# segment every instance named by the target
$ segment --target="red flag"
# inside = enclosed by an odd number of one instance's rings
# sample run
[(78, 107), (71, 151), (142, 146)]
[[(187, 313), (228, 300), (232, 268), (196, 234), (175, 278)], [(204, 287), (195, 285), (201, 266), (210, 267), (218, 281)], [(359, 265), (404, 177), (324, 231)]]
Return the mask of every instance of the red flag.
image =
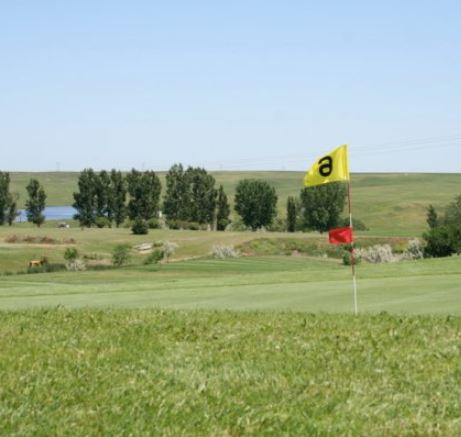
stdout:
[(329, 241), (331, 244), (335, 244), (352, 243), (353, 240), (352, 229), (351, 227), (341, 227), (343, 228), (339, 228), (331, 229), (329, 232)]

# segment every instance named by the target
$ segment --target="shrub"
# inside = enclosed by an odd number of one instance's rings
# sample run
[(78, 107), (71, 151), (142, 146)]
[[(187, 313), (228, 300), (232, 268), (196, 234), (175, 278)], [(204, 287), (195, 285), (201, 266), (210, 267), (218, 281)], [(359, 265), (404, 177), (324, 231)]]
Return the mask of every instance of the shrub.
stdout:
[[(350, 266), (352, 263), (352, 255), (350, 250), (346, 250), (348, 251), (344, 251), (342, 259), (343, 264), (346, 265)], [(354, 265), (357, 265), (361, 263), (362, 259), (359, 251), (354, 251)]]
[(71, 262), (75, 261), (78, 257), (78, 252), (76, 248), (67, 248), (65, 251), (64, 255), (64, 259), (69, 262)]
[(285, 232), (287, 229), (287, 220), (282, 218), (275, 218), (273, 222), (270, 226), (267, 227), (267, 230), (273, 232)]
[(422, 259), (424, 256), (424, 249), (420, 240), (418, 239), (413, 239), (408, 242), (408, 244), (406, 250), (404, 251), (402, 255), (402, 259), (409, 260), (413, 260)]
[(372, 246), (366, 249), (357, 249), (356, 252), (364, 261), (371, 263), (389, 263), (394, 262), (400, 260), (394, 256), (391, 246), (387, 244), (383, 245), (378, 245)]
[(212, 247), (212, 256), (215, 258), (219, 259), (232, 258), (236, 258), (240, 257), (240, 252), (232, 246), (216, 245)]
[(426, 245), (424, 249), (424, 257), (444, 257), (452, 255), (452, 254), (461, 252), (461, 225), (456, 226), (452, 225), (447, 225), (445, 226), (440, 226), (429, 230), (429, 232), (423, 234), (423, 237), (426, 242)]
[(152, 218), (148, 220), (147, 224), (149, 229), (160, 229), (161, 227), (159, 220), (156, 218)]
[(144, 264), (156, 264), (158, 263), (164, 258), (165, 254), (163, 250), (157, 249), (153, 251), (152, 251), (146, 259), (145, 258)]
[(201, 224), (197, 222), (186, 221), (182, 220), (174, 220), (172, 219), (167, 221), (167, 225), (169, 229), (178, 230), (206, 230), (208, 226), (207, 224)]
[(10, 243), (16, 243), (19, 239), (20, 238), (16, 235), (10, 235), (12, 236), (8, 236), (5, 238), (5, 242)]
[(149, 230), (147, 222), (143, 219), (138, 217), (134, 221), (131, 228), (133, 234), (138, 235), (144, 235), (148, 234), (148, 230)]
[(169, 258), (174, 255), (175, 252), (178, 247), (178, 246), (176, 243), (172, 242), (166, 240), (166, 241), (163, 242), (163, 247), (164, 257), (168, 263)]
[(68, 271), (82, 271), (86, 270), (86, 265), (83, 260), (77, 259), (73, 259), (75, 260), (69, 261), (67, 262), (65, 266)]
[(104, 217), (100, 216), (95, 219), (95, 225), (99, 228), (103, 228), (107, 227), (110, 228), (111, 226), (111, 221), (106, 217)]
[(57, 272), (64, 271), (66, 270), (66, 266), (64, 264), (60, 263), (50, 263), (46, 262), (48, 263), (43, 264), (40, 266), (29, 267), (26, 272), (32, 274), (37, 273), (44, 273)]
[(127, 244), (120, 244), (116, 246), (115, 245), (112, 256), (112, 262), (114, 266), (120, 267), (126, 264), (127, 264), (130, 259), (130, 246)]

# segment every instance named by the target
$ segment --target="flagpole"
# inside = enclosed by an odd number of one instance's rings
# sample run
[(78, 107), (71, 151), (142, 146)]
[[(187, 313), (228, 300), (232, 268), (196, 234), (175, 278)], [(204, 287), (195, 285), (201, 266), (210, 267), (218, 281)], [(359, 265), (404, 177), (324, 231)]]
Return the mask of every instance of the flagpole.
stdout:
[[(354, 311), (355, 315), (358, 315), (357, 289), (355, 262), (354, 249), (354, 241), (352, 241), (351, 248), (351, 264), (353, 284), (353, 293), (354, 307)], [(352, 231), (353, 225), (352, 219), (351, 194), (351, 183), (349, 175), (348, 186), (348, 197), (349, 215), (350, 227)]]

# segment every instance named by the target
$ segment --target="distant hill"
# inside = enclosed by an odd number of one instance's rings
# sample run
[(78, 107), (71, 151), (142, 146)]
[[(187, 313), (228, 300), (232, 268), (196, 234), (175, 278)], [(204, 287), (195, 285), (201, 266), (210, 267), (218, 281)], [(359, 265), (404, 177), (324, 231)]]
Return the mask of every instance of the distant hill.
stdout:
[[(426, 228), (425, 217), (426, 207), (430, 204), (440, 208), (452, 200), (455, 195), (461, 194), (461, 174), (427, 174), (413, 173), (407, 174), (379, 173), (363, 174), (352, 174), (352, 198), (354, 217), (361, 219), (369, 226), (372, 234), (387, 235), (418, 235)], [(231, 202), (237, 182), (244, 178), (265, 179), (275, 186), (279, 197), (278, 205), (281, 216), (285, 215), (286, 202), (288, 195), (297, 195), (302, 187), (304, 172), (264, 171), (222, 171), (212, 173), (219, 184), (223, 184)], [(47, 205), (70, 205), (73, 201), (72, 193), (77, 189), (78, 172), (59, 172), (31, 173), (17, 172), (11, 174), (12, 183), (11, 190), (19, 192), (21, 205), (26, 200), (25, 187), (31, 177), (37, 178), (44, 186), (48, 196)], [(164, 183), (165, 171), (159, 174)]]

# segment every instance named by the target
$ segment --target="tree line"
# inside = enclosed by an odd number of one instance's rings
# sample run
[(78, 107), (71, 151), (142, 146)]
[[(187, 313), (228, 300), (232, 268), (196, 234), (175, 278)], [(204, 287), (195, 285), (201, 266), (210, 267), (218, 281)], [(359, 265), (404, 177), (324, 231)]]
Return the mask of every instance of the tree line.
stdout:
[[(134, 234), (146, 234), (149, 228), (159, 228), (163, 219), (168, 227), (174, 229), (215, 229), (223, 232), (231, 223), (231, 210), (227, 195), (222, 185), (217, 186), (215, 178), (204, 169), (199, 167), (184, 168), (182, 164), (174, 164), (166, 174), (164, 194), (162, 199), (162, 184), (156, 172), (132, 170), (126, 174), (114, 169), (110, 171), (103, 170), (98, 172), (90, 168), (84, 169), (79, 175), (77, 189), (73, 194), (73, 207), (76, 211), (75, 218), (82, 227), (118, 227), (128, 221)], [(335, 183), (322, 186), (302, 189), (298, 196), (289, 196), (286, 207), (286, 219), (277, 218), (277, 208), (278, 196), (274, 187), (266, 181), (248, 178), (238, 181), (235, 191), (234, 208), (239, 217), (233, 224), (234, 229), (245, 228), (255, 230), (262, 228), (290, 232), (312, 230), (323, 232), (342, 224), (341, 214), (345, 206), (346, 190), (343, 184)], [(31, 179), (27, 187), (29, 198), (26, 204), (26, 212), (29, 221), (39, 226), (43, 223), (46, 195), (43, 186), (35, 179)], [(0, 224), (12, 223), (17, 215), (18, 195), (9, 193), (10, 174), (0, 172)]]
[[(19, 193), (10, 193), (10, 174), (7, 172), (0, 172), (0, 225), (7, 224), (11, 226), (18, 216), (18, 209)], [(25, 187), (28, 194), (28, 199), (25, 204), (25, 209), (28, 221), (40, 226), (45, 220), (43, 213), (44, 207), (45, 209), (46, 194), (42, 185), (35, 179), (30, 179), (30, 183)]]

